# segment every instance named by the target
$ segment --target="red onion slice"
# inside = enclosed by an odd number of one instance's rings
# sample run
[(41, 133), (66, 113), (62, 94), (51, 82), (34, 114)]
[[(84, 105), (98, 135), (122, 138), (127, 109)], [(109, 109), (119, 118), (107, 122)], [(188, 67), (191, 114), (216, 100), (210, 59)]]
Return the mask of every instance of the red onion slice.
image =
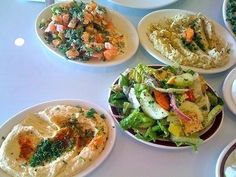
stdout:
[(181, 118), (188, 121), (192, 119), (185, 114), (178, 108), (176, 104), (176, 100), (174, 94), (169, 94), (171, 99), (170, 100), (171, 104), (170, 102), (170, 105), (173, 109), (180, 117)]

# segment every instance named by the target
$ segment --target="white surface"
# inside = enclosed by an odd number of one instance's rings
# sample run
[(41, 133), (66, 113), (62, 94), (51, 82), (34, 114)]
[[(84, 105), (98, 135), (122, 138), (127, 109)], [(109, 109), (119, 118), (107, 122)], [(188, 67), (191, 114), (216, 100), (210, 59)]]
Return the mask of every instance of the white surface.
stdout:
[[(45, 7), (45, 3), (30, 2), (21, 0), (1, 1), (0, 20), (1, 27), (0, 30), (0, 51), (1, 55), (0, 60), (0, 124), (1, 124), (18, 112), (25, 108), (40, 102), (57, 99), (81, 99), (95, 103), (108, 110), (107, 96), (109, 87), (117, 76), (128, 67), (135, 67), (138, 63), (153, 64), (161, 64), (140, 46), (136, 54), (129, 60), (123, 64), (105, 68), (90, 68), (79, 66), (63, 60), (49, 51), (41, 44), (36, 35), (34, 29), (34, 23), (37, 16), (41, 10)], [(130, 137), (117, 128), (117, 136), (115, 145), (111, 153), (108, 157), (89, 177), (214, 177), (217, 158), (224, 147), (231, 141), (236, 138), (235, 131), (236, 123), (236, 119), (225, 104), (225, 117), (221, 128), (217, 134), (210, 140), (202, 145), (199, 149), (198, 153), (193, 153), (191, 149), (176, 151), (160, 149), (141, 144)], [(166, 8), (175, 8), (184, 9), (197, 12), (200, 11), (221, 24), (224, 24), (221, 11), (223, 0), (181, 0)], [(151, 10), (142, 10), (126, 8), (115, 5), (105, 0), (100, 0), (99, 3), (120, 12), (136, 26), (143, 16), (151, 12)], [(205, 75), (209, 84), (222, 96), (222, 84), (230, 69), (219, 74)], [(23, 46), (19, 47), (14, 44), (15, 39), (21, 37), (26, 41)]]
[(161, 0), (108, 0), (116, 4), (127, 7), (142, 9), (151, 9), (163, 7), (173, 3), (179, 0), (163, 0), (165, 1)]
[[(147, 34), (149, 26), (154, 23), (158, 23), (161, 22), (167, 18), (170, 18), (178, 14), (195, 14), (192, 12), (183, 10), (175, 9), (164, 9), (166, 10), (161, 10), (155, 11), (147, 15), (139, 22), (138, 27), (138, 32), (141, 44), (150, 54), (158, 60), (165, 64), (171, 65), (173, 62), (164, 56), (154, 48), (152, 43), (149, 39)], [(183, 66), (183, 68), (188, 68), (200, 73), (208, 74), (212, 74), (224, 71), (228, 69), (234, 65), (236, 61), (235, 59), (236, 57), (236, 44), (233, 37), (231, 35), (227, 30), (217, 23), (215, 21), (211, 20), (214, 25), (216, 33), (220, 39), (226, 41), (224, 42), (228, 42), (231, 49), (229, 56), (229, 60), (227, 64), (226, 65), (219, 68), (207, 69), (196, 68), (196, 67)]]
[(236, 101), (235, 96), (236, 92), (236, 88), (235, 84), (232, 84), (235, 82), (236, 76), (236, 68), (234, 68), (228, 75), (225, 80), (223, 84), (223, 91), (224, 99), (230, 110), (236, 115)]
[[(235, 139), (231, 142), (223, 149), (218, 158), (217, 161), (215, 172), (216, 177), (223, 177), (220, 174), (220, 167), (222, 163), (222, 161), (229, 149), (236, 143), (236, 139)], [(236, 150), (235, 148), (231, 154), (230, 154), (225, 162), (224, 167), (224, 172), (234, 165), (235, 167), (236, 163)], [(227, 172), (227, 176), (225, 177), (235, 177), (235, 175), (233, 176), (229, 174), (231, 173)], [(233, 173), (236, 174), (236, 171)]]
[[(107, 158), (111, 151), (115, 142), (116, 135), (116, 131), (114, 122), (112, 117), (104, 109), (97, 105), (96, 104), (81, 100), (55, 100), (47, 102), (38, 104), (31, 107), (27, 108), (10, 118), (0, 129), (0, 133), (1, 137), (6, 137), (11, 130), (15, 125), (19, 123), (28, 115), (36, 113), (45, 109), (50, 106), (63, 105), (81, 106), (82, 107), (87, 109), (94, 108), (98, 113), (103, 114), (105, 115), (106, 119), (105, 119), (108, 126), (109, 136), (105, 148), (97, 158), (86, 168), (77, 175), (76, 176), (81, 177), (87, 175), (97, 168), (103, 161)], [(0, 169), (0, 175), (1, 177), (8, 176), (10, 175), (8, 175)], [(1, 138), (0, 144), (2, 144), (3, 140)]]
[(227, 18), (227, 17), (226, 13), (228, 0), (224, 0), (222, 7), (222, 14), (224, 22), (224, 23), (227, 29), (228, 29), (232, 36), (234, 36), (235, 39), (236, 37), (236, 35), (233, 33), (231, 24), (229, 24), (231, 23), (226, 20)]
[(38, 37), (45, 47), (49, 49), (52, 52), (57, 55), (62, 59), (73, 63), (85, 66), (100, 67), (104, 67), (116, 65), (124, 62), (128, 60), (134, 55), (138, 48), (139, 44), (139, 40), (137, 32), (134, 26), (122, 15), (115, 11), (108, 9), (107, 10), (109, 19), (110, 17), (112, 21), (112, 22), (119, 32), (124, 35), (126, 49), (125, 47), (124, 52), (119, 55), (114, 59), (110, 61), (105, 62), (101, 61), (79, 62), (81, 61), (71, 60), (67, 59), (63, 53), (62, 53), (56, 48), (51, 45), (48, 45), (47, 41), (44, 39), (44, 35), (42, 30), (39, 29), (39, 25), (42, 19), (48, 19), (52, 16), (51, 11), (52, 6), (57, 6), (61, 4), (64, 4), (66, 2), (60, 2), (51, 5), (42, 10), (36, 20), (35, 25), (35, 30)]

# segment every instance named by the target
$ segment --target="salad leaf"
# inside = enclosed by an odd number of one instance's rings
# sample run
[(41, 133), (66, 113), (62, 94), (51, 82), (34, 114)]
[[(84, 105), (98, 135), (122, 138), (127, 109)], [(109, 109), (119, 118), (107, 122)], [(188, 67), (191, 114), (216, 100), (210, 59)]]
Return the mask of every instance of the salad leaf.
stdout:
[(122, 128), (126, 130), (130, 128), (138, 129), (141, 128), (147, 128), (151, 126), (155, 123), (155, 120), (151, 118), (142, 112), (141, 113), (139, 109), (135, 109), (129, 116), (121, 120), (120, 124)]
[(208, 91), (206, 93), (209, 99), (211, 106), (212, 107), (213, 107), (219, 104), (219, 105), (223, 105), (224, 103), (222, 99), (218, 97), (214, 94)]
[(129, 81), (128, 76), (122, 74), (120, 75), (119, 84), (121, 87), (126, 86), (128, 87), (130, 85)]
[(124, 102), (128, 102), (128, 100), (126, 96), (123, 92), (112, 92), (110, 97), (109, 98), (109, 103), (119, 108), (123, 108), (123, 106)]
[(144, 83), (145, 79), (146, 81), (146, 76), (144, 75), (151, 75), (156, 72), (156, 70), (143, 64), (139, 64), (139, 65), (132, 69), (129, 74), (129, 79), (132, 80), (133, 80), (138, 83)]
[(173, 136), (172, 135), (171, 140), (176, 143), (177, 146), (183, 145), (183, 144), (187, 145), (191, 145), (194, 151), (196, 151), (200, 144), (201, 145), (203, 142), (203, 140), (198, 137), (191, 136), (185, 137), (177, 137)]

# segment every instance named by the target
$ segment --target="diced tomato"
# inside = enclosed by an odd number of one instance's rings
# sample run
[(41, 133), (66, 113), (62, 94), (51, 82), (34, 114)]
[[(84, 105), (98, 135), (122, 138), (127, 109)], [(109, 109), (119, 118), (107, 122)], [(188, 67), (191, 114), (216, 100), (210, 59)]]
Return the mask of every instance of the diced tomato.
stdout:
[(98, 33), (95, 37), (96, 42), (99, 43), (103, 43), (104, 41), (104, 39), (101, 33)]
[(106, 60), (112, 60), (116, 55), (117, 57), (117, 50), (115, 49), (107, 49), (109, 50), (105, 50), (103, 53), (104, 56)]
[(187, 42), (192, 42), (192, 40), (194, 36), (194, 30), (191, 28), (187, 28), (184, 32), (184, 36)]
[(112, 22), (108, 22), (106, 26), (107, 29), (109, 29), (113, 30), (114, 28), (114, 24), (113, 26)]
[(56, 32), (56, 26), (53, 22), (53, 21), (49, 23), (47, 29), (46, 27), (45, 32), (52, 32), (52, 33)]
[(195, 97), (192, 89), (190, 89), (186, 92), (185, 93), (187, 96), (187, 100), (191, 101), (195, 101), (197, 99)]
[(98, 53), (95, 53), (91, 56), (95, 59), (99, 59), (99, 60), (103, 58), (104, 56), (102, 52)]

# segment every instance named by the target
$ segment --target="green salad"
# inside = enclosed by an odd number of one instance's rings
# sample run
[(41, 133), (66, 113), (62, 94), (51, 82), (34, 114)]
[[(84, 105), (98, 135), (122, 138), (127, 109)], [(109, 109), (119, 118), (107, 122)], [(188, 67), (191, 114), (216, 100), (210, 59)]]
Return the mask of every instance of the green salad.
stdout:
[(226, 14), (227, 18), (226, 20), (230, 22), (233, 33), (235, 33), (236, 35), (236, 13), (235, 15), (236, 9), (236, 1), (234, 0), (228, 0), (227, 6), (226, 9)]
[(113, 84), (109, 98), (110, 105), (115, 109), (114, 116), (118, 121), (123, 130), (129, 130), (138, 138), (150, 142), (154, 142), (157, 140), (165, 140), (173, 142), (178, 146), (185, 145), (191, 145), (196, 151), (197, 147), (204, 141), (200, 137), (203, 131), (207, 129), (214, 121), (217, 116), (223, 109), (223, 102), (208, 86), (203, 77), (191, 70), (184, 70), (180, 67), (166, 66), (157, 69), (143, 64), (140, 64), (132, 69), (128, 70), (121, 74), (118, 81), (114, 84)]

